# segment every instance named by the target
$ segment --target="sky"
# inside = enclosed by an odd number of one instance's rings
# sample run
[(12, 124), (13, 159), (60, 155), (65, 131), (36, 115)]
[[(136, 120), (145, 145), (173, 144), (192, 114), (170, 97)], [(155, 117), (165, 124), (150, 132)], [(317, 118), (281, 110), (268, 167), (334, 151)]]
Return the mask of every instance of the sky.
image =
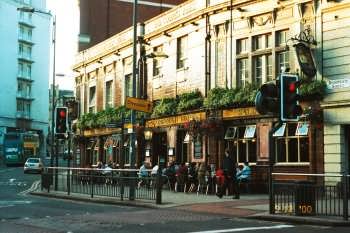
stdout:
[[(79, 19), (79, 15), (78, 0), (47, 0), (47, 8), (52, 14), (56, 15), (56, 67), (55, 74), (64, 74), (64, 77), (56, 76), (55, 82), (58, 84), (60, 89), (74, 90), (74, 81), (72, 67), (74, 63), (74, 58), (77, 53), (78, 49)], [(52, 83), (52, 80), (49, 82)]]

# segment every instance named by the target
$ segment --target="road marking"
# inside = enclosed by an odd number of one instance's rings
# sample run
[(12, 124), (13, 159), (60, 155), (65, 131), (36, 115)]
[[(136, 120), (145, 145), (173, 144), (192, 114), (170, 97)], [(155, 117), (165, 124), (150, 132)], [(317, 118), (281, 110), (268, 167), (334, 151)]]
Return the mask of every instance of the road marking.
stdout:
[(30, 192), (34, 191), (40, 187), (38, 186), (42, 183), (40, 182), (42, 181), (38, 180), (34, 182), (33, 183), (30, 188), (19, 193), (17, 194), (21, 195), (25, 195), (29, 193)]
[(21, 204), (31, 204), (32, 202), (33, 201), (22, 200), (24, 201), (20, 200), (19, 200), (17, 201), (0, 201), (0, 205), (6, 205)]
[(189, 233), (217, 233), (234, 232), (252, 231), (260, 230), (264, 230), (275, 229), (290, 228), (295, 226), (292, 225), (278, 225), (274, 226), (269, 226), (255, 227), (237, 228), (226, 229), (216, 230), (205, 231), (191, 232)]

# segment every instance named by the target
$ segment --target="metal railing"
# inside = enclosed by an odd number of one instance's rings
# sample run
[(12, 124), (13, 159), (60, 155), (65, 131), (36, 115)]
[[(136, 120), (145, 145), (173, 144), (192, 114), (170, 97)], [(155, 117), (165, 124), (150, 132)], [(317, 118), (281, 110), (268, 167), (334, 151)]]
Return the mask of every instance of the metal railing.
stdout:
[[(49, 192), (56, 188), (55, 191), (66, 192), (68, 196), (72, 193), (77, 194), (84, 194), (88, 195), (92, 198), (95, 196), (99, 196), (120, 198), (120, 200), (128, 199), (131, 200), (135, 199), (154, 200), (159, 204), (161, 203), (161, 194), (157, 196), (157, 192), (161, 192), (159, 176), (138, 177), (138, 169), (113, 169), (105, 170), (103, 169), (79, 168), (47, 167), (42, 173), (42, 190), (46, 189)], [(135, 188), (135, 197), (130, 197), (130, 189)], [(57, 173), (57, 179), (53, 178)]]
[(349, 175), (330, 174), (312, 174), (290, 173), (272, 173), (272, 193), (271, 197), (272, 204), (270, 213), (277, 214), (305, 216), (330, 216), (343, 217), (344, 220), (348, 220), (349, 207), (348, 203), (349, 195)]

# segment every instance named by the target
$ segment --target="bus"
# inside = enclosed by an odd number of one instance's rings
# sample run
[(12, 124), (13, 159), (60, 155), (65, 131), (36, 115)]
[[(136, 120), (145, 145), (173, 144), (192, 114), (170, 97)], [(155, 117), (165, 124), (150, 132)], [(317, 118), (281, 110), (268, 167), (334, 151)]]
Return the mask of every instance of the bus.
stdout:
[(29, 132), (20, 133), (18, 132), (9, 132), (4, 134), (3, 150), (3, 154), (4, 160), (6, 165), (23, 165), (28, 157), (39, 157), (39, 151), (40, 153), (39, 146), (40, 146), (39, 139), (39, 135), (35, 133)]

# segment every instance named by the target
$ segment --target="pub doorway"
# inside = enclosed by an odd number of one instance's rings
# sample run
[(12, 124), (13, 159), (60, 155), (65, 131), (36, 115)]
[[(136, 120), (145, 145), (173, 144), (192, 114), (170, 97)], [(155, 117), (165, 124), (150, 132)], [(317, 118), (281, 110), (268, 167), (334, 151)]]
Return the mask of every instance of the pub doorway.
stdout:
[(188, 153), (189, 137), (186, 131), (180, 130), (177, 133), (176, 152), (176, 163), (180, 164), (182, 163), (189, 162)]
[(159, 160), (160, 156), (163, 156), (165, 164), (167, 164), (167, 133), (165, 132), (162, 132), (158, 133), (154, 133), (152, 139), (152, 158), (151, 162), (152, 164), (152, 168), (155, 164), (159, 164)]

